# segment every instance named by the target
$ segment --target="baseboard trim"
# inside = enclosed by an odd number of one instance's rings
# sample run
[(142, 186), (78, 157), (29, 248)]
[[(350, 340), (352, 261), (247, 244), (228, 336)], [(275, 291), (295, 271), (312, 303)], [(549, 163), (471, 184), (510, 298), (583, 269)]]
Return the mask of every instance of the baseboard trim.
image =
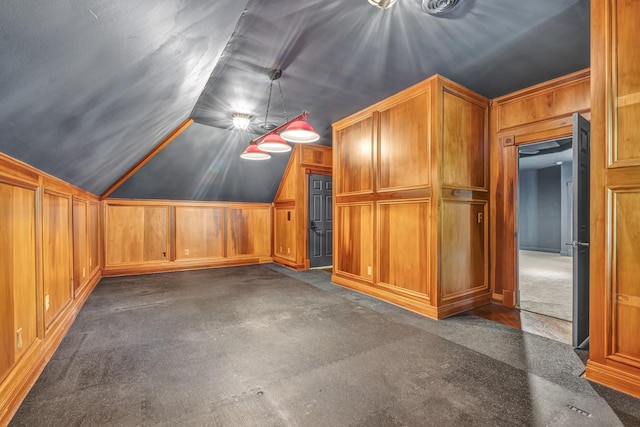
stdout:
[(629, 373), (615, 368), (588, 360), (586, 365), (585, 378), (588, 380), (630, 395), (636, 398), (640, 398), (640, 378)]

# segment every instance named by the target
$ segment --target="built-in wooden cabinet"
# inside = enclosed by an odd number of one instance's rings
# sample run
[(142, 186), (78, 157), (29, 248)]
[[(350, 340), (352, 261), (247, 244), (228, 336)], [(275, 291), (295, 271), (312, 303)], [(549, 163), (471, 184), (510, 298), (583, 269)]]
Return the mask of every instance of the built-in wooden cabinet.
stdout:
[(640, 19), (640, 2), (617, 0), (593, 0), (591, 4), (592, 36), (591, 51), (592, 75), (591, 174), (590, 308), (590, 353), (586, 371), (586, 378), (640, 397), (640, 335), (637, 331), (640, 320), (640, 288), (638, 284), (640, 243), (640, 120), (640, 48), (637, 42), (637, 23)]
[(440, 76), (435, 76), (334, 124), (334, 209), (335, 213), (334, 266), (333, 281), (382, 298), (435, 318), (442, 318), (489, 302), (488, 259), (488, 100)]
[(138, 274), (142, 273), (266, 262), (271, 262), (271, 208), (270, 204), (140, 200), (108, 199), (105, 203), (105, 259), (104, 275)]
[(296, 269), (308, 269), (310, 265), (308, 250), (309, 202), (308, 180), (310, 174), (331, 175), (332, 167), (332, 148), (315, 144), (297, 144), (293, 149), (290, 159), (273, 202), (274, 212), (273, 257), (274, 262)]

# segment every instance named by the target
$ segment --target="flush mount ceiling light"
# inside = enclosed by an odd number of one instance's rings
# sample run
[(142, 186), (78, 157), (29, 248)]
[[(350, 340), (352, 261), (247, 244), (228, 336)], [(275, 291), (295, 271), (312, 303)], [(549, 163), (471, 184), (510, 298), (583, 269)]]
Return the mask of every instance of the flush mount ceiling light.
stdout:
[(269, 153), (279, 153), (291, 151), (291, 146), (286, 142), (304, 143), (313, 142), (318, 140), (320, 136), (306, 120), (310, 114), (306, 111), (291, 120), (288, 120), (285, 108), (284, 99), (279, 79), (283, 73), (280, 69), (275, 69), (268, 73), (270, 80), (269, 94), (267, 108), (263, 128), (268, 129), (268, 116), (272, 92), (273, 82), (277, 80), (281, 98), (283, 111), (286, 121), (287, 122), (270, 130), (266, 133), (250, 141), (249, 146), (241, 155), (241, 158), (252, 160), (263, 160), (271, 157)]
[(392, 7), (397, 1), (398, 0), (368, 0), (369, 3), (381, 9), (388, 9)]
[(233, 124), (235, 128), (242, 131), (246, 130), (249, 126), (251, 118), (251, 116), (247, 114), (235, 113), (233, 115), (232, 113), (232, 118)]
[(460, 0), (422, 0), (422, 9), (426, 12), (433, 15), (439, 15), (450, 12), (452, 10), (462, 1)]

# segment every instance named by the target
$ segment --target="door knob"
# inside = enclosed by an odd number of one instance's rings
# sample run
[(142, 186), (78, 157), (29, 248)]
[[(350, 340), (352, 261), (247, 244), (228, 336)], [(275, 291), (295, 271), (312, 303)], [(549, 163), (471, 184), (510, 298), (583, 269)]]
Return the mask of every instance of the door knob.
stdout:
[(311, 221), (310, 226), (310, 227), (312, 230), (316, 230), (317, 226), (315, 222), (313, 221)]
[(576, 247), (589, 247), (589, 243), (588, 242), (572, 241), (570, 242), (565, 242), (564, 245)]

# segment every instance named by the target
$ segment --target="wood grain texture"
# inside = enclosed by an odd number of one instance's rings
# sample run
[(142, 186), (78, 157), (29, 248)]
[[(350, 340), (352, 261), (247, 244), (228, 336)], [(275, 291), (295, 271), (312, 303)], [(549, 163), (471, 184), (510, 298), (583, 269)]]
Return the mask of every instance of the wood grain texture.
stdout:
[(296, 201), (297, 187), (299, 184), (299, 178), (300, 170), (299, 166), (300, 146), (296, 145), (293, 150), (277, 191), (273, 202), (282, 201)]
[(373, 203), (353, 205), (340, 205), (335, 208), (334, 219), (334, 263), (336, 271), (359, 277), (367, 281), (373, 281), (373, 260), (374, 256), (373, 239)]
[(640, 368), (640, 336), (635, 328), (631, 328), (630, 325), (640, 325), (640, 288), (638, 284), (638, 276), (640, 272), (640, 267), (638, 263), (638, 253), (640, 253), (640, 188), (612, 192), (613, 202), (613, 211), (610, 234), (612, 238), (613, 253), (611, 278), (612, 294), (612, 312), (613, 316), (612, 353), (628, 359), (628, 362)]
[(440, 250), (440, 260), (441, 272), (440, 276), (441, 302), (466, 294), (470, 291), (488, 288), (487, 279), (488, 268), (487, 247), (484, 218), (486, 218), (487, 206), (483, 203), (472, 203), (456, 201), (444, 201), (442, 205), (442, 214)]
[(93, 276), (100, 270), (101, 266), (102, 248), (101, 223), (101, 219), (100, 215), (101, 211), (101, 205), (98, 203), (89, 203), (89, 222), (88, 226), (89, 232), (89, 267), (90, 275)]
[(430, 159), (431, 147), (429, 134), (431, 119), (431, 93), (428, 89), (423, 92), (390, 106), (379, 112), (378, 175), (378, 191), (391, 190), (400, 188), (404, 189), (429, 186), (430, 178)]
[(275, 221), (274, 242), (274, 254), (279, 257), (295, 262), (296, 258), (296, 248), (295, 244), (296, 240), (296, 229), (297, 229), (294, 209), (284, 207), (286, 208), (275, 208), (274, 221)]
[(45, 328), (49, 327), (53, 321), (71, 301), (73, 296), (72, 267), (72, 255), (71, 218), (72, 212), (71, 197), (45, 191), (43, 198), (43, 276), (44, 294), (49, 300), (48, 310), (45, 302)]
[(246, 256), (256, 256), (260, 255), (267, 256), (271, 253), (271, 213), (269, 208), (227, 208), (227, 257)]
[(477, 188), (486, 189), (487, 185), (486, 177), (488, 168), (487, 155), (488, 146), (486, 140), (488, 113), (488, 105), (479, 105), (446, 90), (443, 94), (443, 114), (442, 157), (439, 164), (442, 169), (442, 181), (444, 185), (467, 188)]
[(307, 145), (301, 146), (301, 155), (300, 164), (305, 167), (309, 167), (332, 168), (332, 148), (330, 147), (322, 146), (314, 144), (309, 144)]
[(214, 258), (223, 258), (225, 254), (225, 215), (224, 208), (220, 207), (186, 207), (176, 206), (175, 211), (175, 234), (176, 260), (184, 260)]
[(430, 200), (386, 202), (378, 204), (378, 235), (377, 242), (381, 250), (377, 250), (379, 275), (379, 283), (415, 292), (427, 298), (430, 296), (430, 244), (432, 237), (430, 230), (430, 213), (431, 205)]
[(633, 109), (640, 83), (638, 72), (637, 22), (640, 18), (640, 8), (637, 2), (626, 0), (592, 0), (591, 5), (591, 59), (592, 81), (591, 163), (590, 304), (590, 352), (585, 376), (589, 379), (640, 398), (640, 355), (639, 340), (634, 328), (640, 321), (637, 285), (638, 213), (640, 186), (640, 164), (636, 161), (638, 141), (627, 138), (637, 138), (637, 124), (640, 119), (640, 110)]
[(89, 258), (88, 225), (88, 207), (86, 201), (73, 198), (73, 273), (74, 291), (77, 292), (88, 279), (90, 275)]
[(341, 146), (340, 151), (335, 153), (337, 168), (341, 172), (336, 177), (334, 184), (337, 195), (360, 193), (371, 193), (373, 189), (373, 155), (374, 151), (373, 142), (373, 115), (369, 115), (345, 128), (334, 129), (334, 144)]

